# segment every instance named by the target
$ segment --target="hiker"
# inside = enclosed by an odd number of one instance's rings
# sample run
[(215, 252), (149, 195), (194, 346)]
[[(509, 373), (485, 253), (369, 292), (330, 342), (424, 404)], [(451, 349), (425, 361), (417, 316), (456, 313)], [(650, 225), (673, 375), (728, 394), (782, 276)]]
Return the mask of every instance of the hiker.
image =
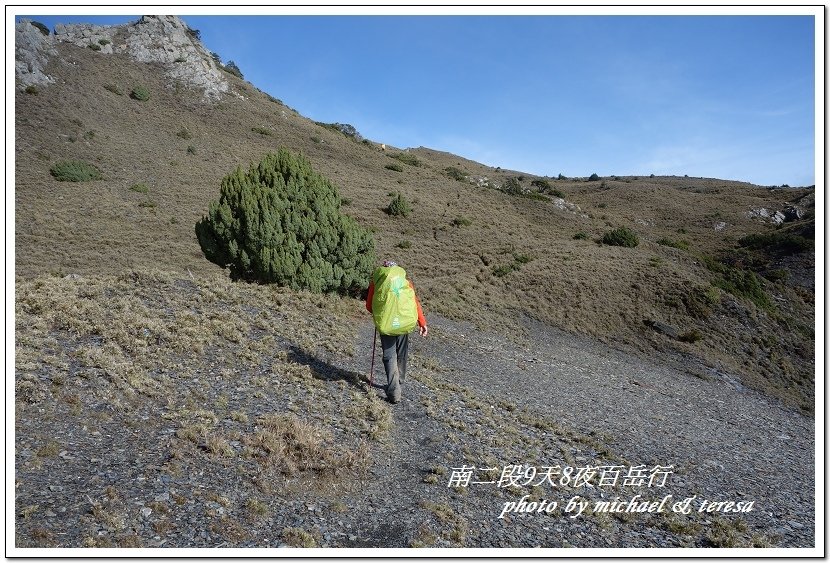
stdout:
[(385, 389), (387, 400), (397, 404), (401, 398), (401, 385), (405, 380), (409, 333), (418, 326), (420, 336), (427, 337), (428, 328), (420, 303), (417, 298), (412, 282), (406, 278), (406, 272), (393, 261), (384, 259), (383, 265), (374, 271), (369, 287), (366, 303), (367, 310), (372, 314), (377, 331), (380, 335), (383, 352), (383, 362), (387, 377)]

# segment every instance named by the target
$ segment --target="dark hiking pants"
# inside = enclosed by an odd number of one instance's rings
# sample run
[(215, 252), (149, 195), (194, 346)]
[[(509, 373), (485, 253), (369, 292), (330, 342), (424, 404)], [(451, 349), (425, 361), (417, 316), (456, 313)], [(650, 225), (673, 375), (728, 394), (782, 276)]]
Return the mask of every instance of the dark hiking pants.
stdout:
[(401, 384), (405, 379), (408, 348), (408, 334), (396, 336), (384, 335), (380, 334), (383, 352), (383, 362), (387, 377), (386, 395), (388, 399), (395, 402), (399, 401), (401, 396)]

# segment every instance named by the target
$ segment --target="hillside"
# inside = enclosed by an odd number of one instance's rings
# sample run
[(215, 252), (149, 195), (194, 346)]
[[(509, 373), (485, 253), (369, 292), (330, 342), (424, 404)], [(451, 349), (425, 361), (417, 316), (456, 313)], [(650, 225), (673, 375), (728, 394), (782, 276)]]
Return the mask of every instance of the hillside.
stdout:
[[(478, 335), (496, 339), (492, 350), (532, 348), (539, 333), (635, 356), (674, 374), (680, 385), (745, 387), (795, 421), (808, 420), (814, 406), (814, 188), (773, 188), (707, 178), (658, 176), (585, 178), (545, 178), (488, 166), (429, 148), (380, 147), (384, 139), (361, 140), (305, 117), (241, 78), (211, 66), (205, 47), (177, 31), (177, 40), (193, 42), (175, 61), (139, 62), (119, 45), (131, 45), (128, 29), (109, 29), (106, 49), (97, 50), (50, 38), (43, 71), (53, 82), (19, 81), (15, 99), (15, 220), (17, 433), (18, 447), (30, 453), (16, 463), (42, 471), (59, 456), (35, 453), (55, 441), (62, 452), (84, 443), (77, 428), (43, 445), (42, 438), (55, 435), (61, 417), (38, 422), (37, 410), (53, 404), (82, 421), (96, 419), (104, 435), (123, 424), (142, 426), (133, 416), (166, 416), (151, 464), (187, 474), (205, 457), (240, 468), (239, 480), (255, 479), (261, 469), (250, 461), (270, 452), (256, 433), (276, 420), (256, 418), (285, 412), (341, 431), (338, 463), (358, 471), (367, 442), (401, 429), (389, 407), (363, 395), (368, 316), (362, 315), (360, 301), (229, 284), (227, 274), (204, 258), (193, 232), (226, 175), (283, 146), (306, 155), (316, 169), (335, 183), (344, 201), (343, 211), (373, 230), (379, 257), (394, 257), (412, 275), (427, 314), (472, 336), (455, 344), (474, 346)], [(462, 452), (460, 444), (439, 454), (460, 465), (465, 456), (529, 459), (535, 447), (591, 449), (587, 457), (607, 455), (588, 433), (554, 426), (511, 418), (519, 396), (489, 424), (532, 436), (515, 451), (505, 443), (488, 452)], [(447, 393), (447, 351), (415, 359), (422, 398)], [(104, 178), (88, 182), (58, 182), (49, 172), (56, 163), (70, 159), (93, 163)], [(124, 508), (128, 491), (92, 499), (98, 522)], [(635, 230), (640, 243), (631, 249), (597, 242), (617, 226)], [(470, 418), (475, 404), (497, 404), (494, 386), (482, 381), (480, 393), (458, 407)], [(223, 86), (196, 84), (189, 73), (170, 70), (201, 62)], [(306, 382), (300, 402), (265, 397), (296, 379)], [(482, 545), (468, 538), (470, 518), (435, 517), (464, 528), (463, 534), (436, 540), (463, 545)], [(414, 209), (406, 218), (384, 213), (393, 192), (401, 192)], [(20, 538), (26, 544), (51, 545), (62, 543), (49, 529), (40, 540), (28, 524)], [(352, 393), (313, 408), (332, 379)], [(325, 412), (360, 412), (366, 427), (327, 420)], [(91, 528), (72, 531), (70, 544), (102, 545)], [(207, 501), (220, 522), (227, 501), (244, 502), (242, 492)], [(146, 537), (122, 521), (114, 528), (126, 544)], [(199, 388), (194, 405), (176, 395), (186, 381)], [(757, 522), (737, 535), (762, 545), (769, 537), (749, 539), (767, 524)], [(458, 435), (450, 420), (427, 417), (442, 434)], [(241, 386), (225, 387), (221, 380), (244, 364)], [(631, 539), (632, 545), (675, 545), (647, 534)], [(568, 536), (572, 545), (589, 545), (597, 531)], [(698, 529), (684, 545), (706, 545), (708, 532)], [(808, 545), (810, 538), (779, 535), (784, 545)], [(214, 545), (182, 534), (172, 545)], [(777, 226), (768, 216), (789, 209), (789, 220)], [(145, 102), (129, 96), (138, 85), (150, 92)], [(432, 526), (408, 543), (422, 543), (437, 532)], [(31, 490), (23, 507), (44, 505)], [(373, 537), (374, 545), (399, 545), (399, 541)], [(611, 519), (614, 529), (640, 525)], [(114, 442), (125, 449), (136, 446), (121, 436)], [(507, 536), (505, 545), (525, 545), (524, 540)], [(265, 359), (277, 343), (285, 354)], [(597, 377), (608, 377), (614, 370), (588, 370)], [(319, 344), (314, 339), (334, 326), (338, 327)], [(502, 191), (512, 178), (519, 194)], [(339, 321), (307, 320), (323, 313)], [(468, 382), (470, 366), (455, 377)], [(809, 458), (797, 462), (809, 472)]]

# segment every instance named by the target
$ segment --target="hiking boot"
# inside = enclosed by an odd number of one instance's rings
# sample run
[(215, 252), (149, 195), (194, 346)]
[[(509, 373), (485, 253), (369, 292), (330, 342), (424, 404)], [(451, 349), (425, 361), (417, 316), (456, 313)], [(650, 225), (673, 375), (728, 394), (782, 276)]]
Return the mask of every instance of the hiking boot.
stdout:
[(396, 386), (391, 392), (387, 391), (387, 399), (390, 403), (395, 404), (399, 403), (401, 400), (401, 390), (400, 386)]

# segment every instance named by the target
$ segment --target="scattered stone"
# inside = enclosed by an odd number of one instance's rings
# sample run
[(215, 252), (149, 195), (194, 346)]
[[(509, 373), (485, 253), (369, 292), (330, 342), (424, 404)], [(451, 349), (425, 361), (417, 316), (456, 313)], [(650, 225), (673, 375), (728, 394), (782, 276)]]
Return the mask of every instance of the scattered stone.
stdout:
[(647, 326), (649, 326), (659, 333), (674, 339), (677, 339), (679, 336), (679, 330), (676, 328), (660, 321), (648, 320), (644, 321)]

